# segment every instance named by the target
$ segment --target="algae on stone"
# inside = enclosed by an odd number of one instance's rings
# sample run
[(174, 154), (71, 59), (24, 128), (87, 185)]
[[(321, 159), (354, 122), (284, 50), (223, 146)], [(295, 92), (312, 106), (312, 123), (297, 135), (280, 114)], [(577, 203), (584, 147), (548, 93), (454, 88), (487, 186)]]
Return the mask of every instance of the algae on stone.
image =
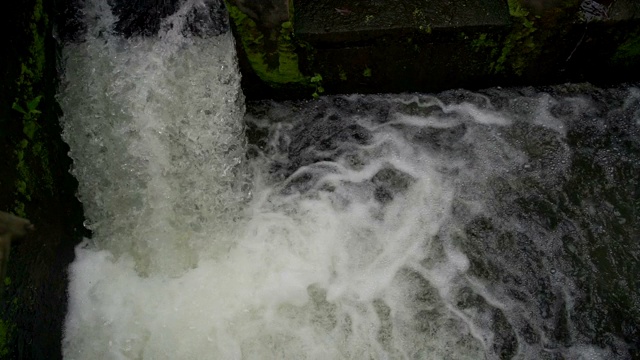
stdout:
[[(44, 95), (44, 76), (46, 55), (45, 46), (45, 35), (50, 26), (48, 18), (44, 12), (43, 0), (36, 0), (28, 24), (27, 34), (30, 38), (26, 57), (21, 59), (20, 71), (18, 77), (13, 79), (15, 96), (12, 106), (15, 118), (22, 122), (22, 139), (15, 139), (15, 146), (14, 150), (16, 175), (14, 183), (14, 201), (12, 212), (21, 217), (26, 217), (26, 204), (31, 201), (35, 191), (45, 189), (53, 192), (53, 180), (50, 168), (49, 155), (41, 133), (42, 123), (42, 114), (39, 108)], [(3, 317), (0, 321), (0, 356), (7, 355), (15, 326), (6, 316), (13, 310), (5, 310)], [(17, 297), (9, 302), (12, 307), (16, 306)]]
[(638, 62), (640, 59), (640, 31), (631, 35), (626, 41), (619, 45), (612, 57), (612, 62), (614, 63), (628, 66)]
[(490, 66), (493, 73), (498, 74), (503, 74), (508, 70), (516, 75), (521, 76), (528, 62), (539, 55), (540, 50), (536, 45), (533, 38), (533, 34), (536, 30), (530, 14), (522, 5), (520, 0), (509, 0), (508, 3), (510, 15), (516, 20), (511, 32), (507, 35), (502, 44), (499, 56)]
[(289, 21), (281, 23), (281, 29), (260, 29), (254, 20), (235, 6), (226, 1), (227, 8), (236, 28), (240, 41), (252, 68), (260, 79), (272, 86), (278, 86), (286, 84), (309, 84), (309, 77), (304, 77), (299, 68), (298, 54), (296, 52), (296, 46), (293, 40), (293, 24)]

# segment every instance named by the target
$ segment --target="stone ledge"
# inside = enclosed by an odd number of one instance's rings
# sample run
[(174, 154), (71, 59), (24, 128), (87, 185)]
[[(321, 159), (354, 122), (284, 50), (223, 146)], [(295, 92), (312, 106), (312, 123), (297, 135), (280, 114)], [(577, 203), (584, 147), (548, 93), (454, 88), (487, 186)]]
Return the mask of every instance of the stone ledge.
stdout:
[[(640, 79), (640, 2), (633, 0), (467, 0), (409, 0), (393, 2), (379, 0), (325, 1), (285, 0), (228, 0), (243, 79), (243, 89), (249, 99), (270, 98), (285, 99), (354, 92), (364, 93), (417, 91), (432, 92), (461, 87), (473, 89), (494, 86), (541, 85), (569, 82), (591, 81), (601, 85)], [(280, 16), (273, 15), (280, 8)], [(252, 9), (245, 14), (241, 9)], [(279, 24), (272, 19), (281, 19)]]
[(341, 0), (312, 1), (294, 0), (295, 16), (295, 35), (301, 39), (308, 41), (330, 43), (343, 43), (356, 42), (387, 35), (398, 36), (422, 32), (431, 33), (454, 31), (458, 32), (468, 28), (480, 28), (503, 27), (510, 25), (509, 9), (503, 0), (460, 0), (456, 1), (448, 0), (431, 1), (427, 0), (410, 0), (394, 2), (392, 6), (386, 1), (379, 0), (373, 1), (357, 0), (345, 2)]

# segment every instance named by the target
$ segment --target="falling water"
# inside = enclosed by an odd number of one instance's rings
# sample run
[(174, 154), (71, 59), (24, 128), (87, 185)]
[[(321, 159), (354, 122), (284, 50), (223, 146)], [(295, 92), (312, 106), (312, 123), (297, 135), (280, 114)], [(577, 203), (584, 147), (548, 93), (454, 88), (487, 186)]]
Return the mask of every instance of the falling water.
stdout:
[[(105, 1), (94, 0), (85, 2), (86, 39), (65, 45), (66, 66), (60, 99), (64, 112), (64, 139), (69, 143), (91, 236), (78, 247), (70, 272), (70, 302), (62, 348), (67, 359), (601, 359), (629, 359), (640, 311), (637, 280), (639, 245), (630, 239), (638, 235), (637, 183), (640, 157), (629, 148), (640, 149), (640, 90), (633, 88), (605, 92), (587, 86), (550, 89), (554, 94), (529, 90), (454, 91), (438, 95), (335, 96), (307, 102), (252, 103), (246, 116), (231, 34), (202, 37), (185, 32), (191, 11), (203, 3), (187, 0), (177, 13), (163, 20), (159, 36), (124, 38), (114, 33), (115, 19)], [(611, 309), (628, 315), (628, 319), (607, 318)]]

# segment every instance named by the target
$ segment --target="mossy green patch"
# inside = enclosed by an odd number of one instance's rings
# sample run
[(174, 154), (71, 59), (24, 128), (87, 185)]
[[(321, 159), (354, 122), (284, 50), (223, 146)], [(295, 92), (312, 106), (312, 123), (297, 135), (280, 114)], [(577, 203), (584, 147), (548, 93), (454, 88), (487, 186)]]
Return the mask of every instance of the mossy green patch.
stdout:
[[(537, 18), (531, 15), (527, 9), (521, 5), (521, 0), (508, 0), (509, 11), (515, 22), (510, 33), (504, 39), (501, 45), (498, 58), (490, 64), (491, 72), (499, 74), (511, 73), (520, 76), (523, 74), (524, 70), (531, 60), (535, 58), (539, 55), (540, 51), (539, 47), (535, 43), (533, 34), (537, 31), (534, 22)], [(472, 45), (479, 46), (486, 40), (486, 36), (484, 39), (480, 38)], [(497, 52), (492, 53), (497, 55)]]
[[(49, 121), (55, 121), (55, 115), (53, 94), (55, 82), (51, 73), (53, 57), (48, 55), (53, 52), (50, 34), (51, 26), (44, 7), (44, 0), (31, 0), (24, 4), (20, 10), (20, 21), (15, 22), (23, 26), (14, 30), (20, 33), (20, 43), (15, 46), (11, 69), (11, 77), (5, 80), (6, 86), (10, 88), (13, 99), (9, 100), (12, 110), (7, 121), (11, 121), (11, 136), (8, 141), (12, 147), (15, 172), (12, 172), (13, 213), (21, 217), (32, 218), (35, 214), (27, 214), (33, 207), (31, 201), (41, 198), (48, 191), (53, 193), (54, 184), (48, 147), (50, 140), (46, 133), (51, 129), (55, 129)], [(0, 358), (4, 358), (14, 350), (13, 343), (16, 326), (13, 320), (18, 310), (18, 296), (14, 293), (5, 293), (4, 304), (0, 320)], [(5, 286), (9, 286), (12, 279), (4, 278)], [(22, 132), (14, 132), (14, 128), (21, 128)]]
[(529, 13), (522, 5), (520, 0), (508, 0), (508, 4), (510, 15), (513, 17), (525, 17), (530, 14)]
[[(49, 157), (41, 131), (43, 118), (41, 110), (44, 90), (45, 63), (46, 59), (45, 41), (47, 30), (49, 26), (48, 19), (43, 9), (43, 0), (36, 0), (26, 33), (30, 35), (30, 43), (25, 45), (28, 54), (21, 60), (19, 73), (14, 80), (15, 97), (12, 106), (14, 112), (12, 118), (22, 122), (22, 139), (14, 138), (15, 144), (14, 150), (16, 175), (14, 183), (15, 201), (12, 209), (15, 214), (22, 217), (28, 217), (26, 210), (26, 204), (32, 200), (35, 192), (47, 188), (53, 192), (53, 177), (51, 173)], [(10, 311), (3, 314), (3, 319), (0, 319), (0, 357), (7, 355), (10, 350), (9, 346), (16, 326), (10, 320)], [(14, 304), (18, 300), (14, 298), (10, 303)], [(4, 282), (10, 281), (7, 277)]]
[(278, 45), (279, 65), (277, 69), (277, 75), (276, 79), (284, 79), (284, 82), (304, 83), (308, 80), (299, 70), (298, 56), (296, 52), (296, 47), (292, 40), (293, 27), (291, 22), (284, 22), (281, 26), (280, 35), (278, 38)]
[(322, 86), (322, 81), (323, 79), (321, 75), (316, 73), (313, 77), (310, 78), (310, 82), (314, 85), (315, 89), (314, 93), (311, 95), (315, 98), (317, 98), (324, 92), (324, 88)]
[(502, 49), (498, 58), (491, 66), (494, 73), (503, 73), (509, 68), (515, 75), (522, 75), (524, 69), (532, 58), (532, 53), (539, 52), (533, 39), (532, 34), (536, 28), (522, 27), (519, 26), (507, 36), (503, 42)]
[(341, 67), (339, 67), (338, 75), (340, 80), (342, 81), (346, 81), (347, 79), (347, 74), (345, 70)]
[(363, 76), (366, 77), (371, 77), (372, 75), (372, 70), (368, 67), (366, 67), (363, 72)]
[[(12, 106), (13, 109), (22, 115), (23, 131), (25, 138), (18, 143), (15, 150), (17, 162), (16, 168), (18, 175), (15, 185), (17, 196), (17, 201), (14, 209), (18, 215), (24, 216), (24, 201), (30, 201), (33, 189), (39, 186), (43, 186), (53, 191), (53, 181), (49, 166), (49, 155), (39, 135), (41, 116), (41, 112), (38, 108), (44, 96), (36, 93), (42, 91), (42, 86), (35, 87), (42, 82), (45, 64), (45, 35), (48, 24), (48, 16), (44, 13), (42, 0), (36, 0), (29, 25), (29, 31), (32, 38), (29, 47), (28, 57), (22, 61), (20, 74), (16, 82), (17, 96)], [(32, 166), (40, 167), (44, 176), (40, 179), (36, 179), (33, 174)]]
[(427, 34), (431, 34), (432, 33), (432, 29), (430, 25), (420, 25), (419, 28), (419, 30)]
[(430, 23), (428, 18), (427, 13), (423, 12), (422, 9), (417, 8), (416, 7), (412, 13), (412, 15), (418, 26), (418, 29), (422, 32), (427, 34), (431, 34), (432, 30), (431, 23)]
[(3, 358), (8, 355), (10, 350), (9, 345), (11, 339), (11, 335), (15, 328), (15, 324), (4, 321), (0, 318), (0, 358)]
[(471, 44), (473, 48), (476, 52), (486, 48), (494, 50), (499, 46), (498, 42), (490, 35), (486, 33), (480, 33), (476, 39), (472, 40)]
[(293, 19), (294, 17), (294, 1), (292, 0), (288, 0), (288, 9), (289, 19)]
[(241, 11), (238, 7), (226, 2), (227, 8), (236, 28), (237, 34), (251, 66), (260, 79), (272, 86), (276, 87), (287, 84), (298, 84), (309, 85), (309, 77), (304, 76), (299, 69), (299, 61), (295, 43), (293, 39), (293, 24), (288, 21), (282, 23), (280, 29), (260, 29), (253, 19)]
[(617, 48), (612, 58), (612, 62), (616, 64), (627, 65), (631, 65), (637, 63), (640, 59), (640, 31), (638, 31), (630, 36), (630, 37)]

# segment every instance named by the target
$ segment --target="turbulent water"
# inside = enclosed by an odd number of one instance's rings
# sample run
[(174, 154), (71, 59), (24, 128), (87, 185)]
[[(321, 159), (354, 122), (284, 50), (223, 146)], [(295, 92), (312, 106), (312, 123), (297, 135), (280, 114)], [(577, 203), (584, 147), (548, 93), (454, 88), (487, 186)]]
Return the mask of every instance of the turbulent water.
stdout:
[(587, 85), (556, 87), (545, 91), (492, 89), (477, 93), (458, 90), (437, 95), (334, 96), (306, 102), (250, 104), (246, 116), (231, 34), (208, 37), (188, 35), (188, 13), (199, 1), (189, 1), (174, 15), (164, 20), (159, 36), (123, 38), (113, 32), (115, 19), (106, 3), (86, 1), (87, 38), (66, 45), (64, 81), (59, 98), (64, 111), (64, 139), (69, 143), (91, 237), (78, 247), (70, 272), (70, 301), (63, 344), (66, 359), (629, 359), (638, 354), (640, 307), (639, 276), (640, 89), (632, 87), (604, 91)]

